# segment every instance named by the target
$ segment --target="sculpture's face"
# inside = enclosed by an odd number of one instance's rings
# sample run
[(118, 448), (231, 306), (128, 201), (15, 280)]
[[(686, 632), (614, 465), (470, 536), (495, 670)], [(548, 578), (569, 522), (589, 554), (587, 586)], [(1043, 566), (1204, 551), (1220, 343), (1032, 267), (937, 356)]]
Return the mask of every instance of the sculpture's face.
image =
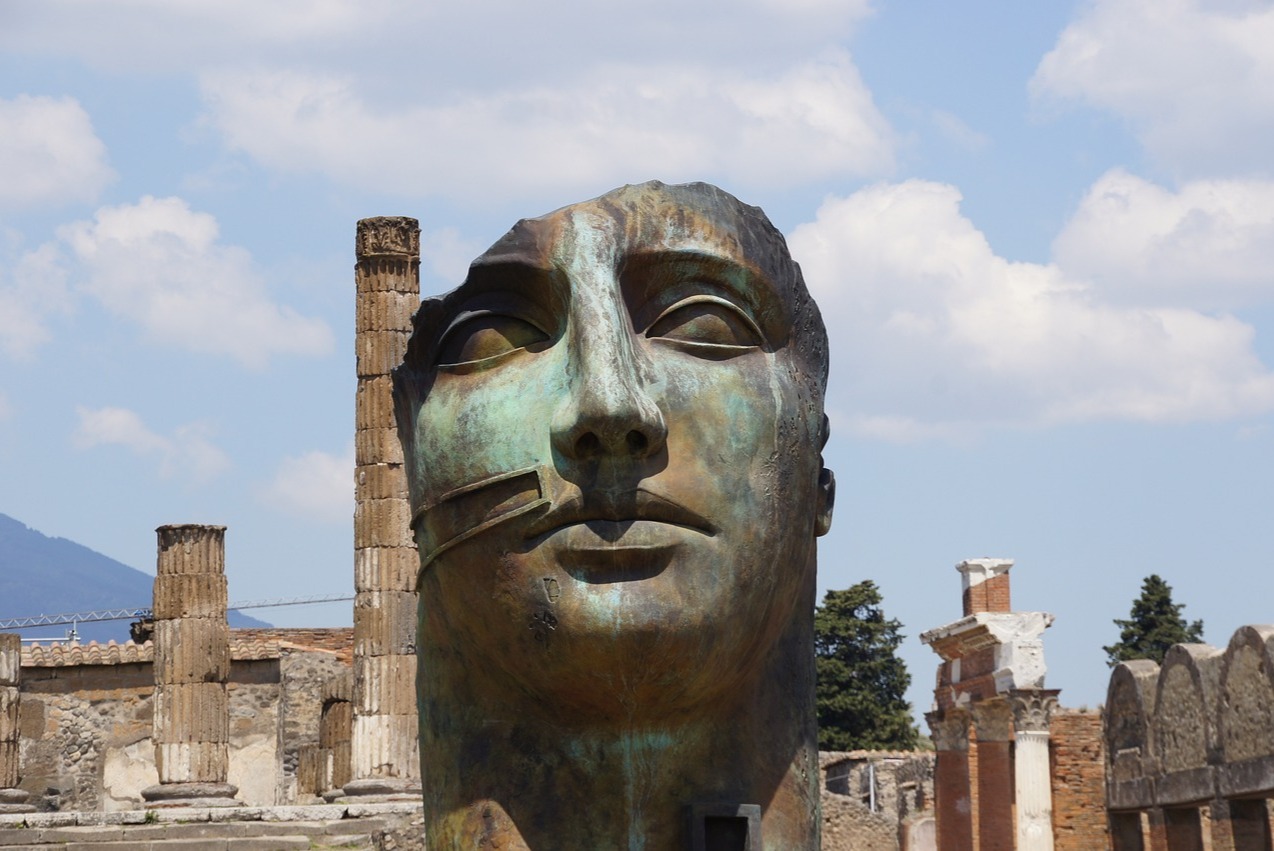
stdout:
[(742, 683), (790, 618), (814, 563), (813, 549), (830, 516), (830, 487), (820, 483), (821, 386), (801, 376), (793, 348), (794, 268), (769, 235), (740, 234), (760, 217), (709, 187), (629, 187), (519, 225), (473, 264), (467, 282), (440, 303), (427, 304), (420, 328), (431, 340), (413, 349), (420, 380), (408, 419), (412, 492), (422, 562), (422, 642), (438, 636), (474, 665), (496, 666), (537, 695), (602, 715), (654, 706), (688, 708)]

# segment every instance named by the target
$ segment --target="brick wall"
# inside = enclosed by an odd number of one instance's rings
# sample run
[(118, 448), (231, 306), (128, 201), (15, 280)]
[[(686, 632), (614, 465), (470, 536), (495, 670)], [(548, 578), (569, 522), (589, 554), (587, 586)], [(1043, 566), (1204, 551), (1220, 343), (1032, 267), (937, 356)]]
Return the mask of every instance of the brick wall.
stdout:
[(1105, 808), (1104, 767), (1105, 763), (1102, 718), (1100, 711), (1058, 709), (1052, 717), (1050, 725), (1050, 755), (1052, 782), (1055, 851), (1093, 851), (1110, 847)]

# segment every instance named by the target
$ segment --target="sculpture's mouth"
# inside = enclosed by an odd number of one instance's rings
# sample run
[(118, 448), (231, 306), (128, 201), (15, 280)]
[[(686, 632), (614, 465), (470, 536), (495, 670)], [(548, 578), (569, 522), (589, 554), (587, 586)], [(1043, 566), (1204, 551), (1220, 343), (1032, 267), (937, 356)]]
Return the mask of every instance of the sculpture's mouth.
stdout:
[(677, 502), (643, 489), (617, 493), (587, 492), (560, 502), (530, 524), (526, 534), (527, 540), (544, 539), (565, 531), (568, 545), (571, 549), (660, 548), (669, 542), (668, 537), (674, 530), (666, 527), (677, 527), (710, 537), (716, 534), (717, 528), (704, 517)]

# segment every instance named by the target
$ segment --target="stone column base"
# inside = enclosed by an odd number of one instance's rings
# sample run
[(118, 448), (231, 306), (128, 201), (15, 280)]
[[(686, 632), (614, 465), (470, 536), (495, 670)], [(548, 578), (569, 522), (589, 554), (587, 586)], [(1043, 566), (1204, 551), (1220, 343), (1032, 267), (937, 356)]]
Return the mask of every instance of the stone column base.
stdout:
[(398, 778), (368, 778), (351, 781), (341, 789), (326, 793), (322, 796), (330, 802), (350, 802), (373, 803), (397, 801), (421, 801), (422, 789), (420, 783)]
[(147, 809), (187, 807), (236, 807), (244, 805), (235, 798), (239, 789), (232, 784), (192, 783), (159, 784), (143, 789), (141, 793)]
[(0, 789), (0, 814), (14, 814), (31, 813), (36, 811), (35, 807), (26, 803), (30, 794), (24, 790), (15, 788)]

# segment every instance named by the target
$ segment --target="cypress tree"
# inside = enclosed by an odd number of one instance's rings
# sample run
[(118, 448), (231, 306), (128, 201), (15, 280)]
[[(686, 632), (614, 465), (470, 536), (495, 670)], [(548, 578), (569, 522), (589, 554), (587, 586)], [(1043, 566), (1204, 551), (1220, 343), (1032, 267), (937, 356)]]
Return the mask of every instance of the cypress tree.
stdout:
[(897, 619), (886, 619), (880, 606), (882, 597), (875, 583), (868, 580), (841, 591), (829, 590), (815, 613), (816, 703), (819, 726), (819, 747), (824, 750), (884, 749), (914, 749), (919, 737), (905, 693), (911, 678), (896, 652), (903, 639)]
[(1185, 606), (1173, 602), (1171, 587), (1158, 575), (1152, 574), (1144, 579), (1141, 594), (1133, 603), (1129, 619), (1115, 619), (1114, 623), (1120, 628), (1120, 640), (1115, 644), (1103, 647), (1108, 656), (1108, 665), (1113, 667), (1121, 662), (1137, 659), (1148, 659), (1161, 664), (1170, 646), (1180, 643), (1194, 643), (1203, 641), (1203, 621), (1198, 620), (1188, 624), (1181, 613)]

